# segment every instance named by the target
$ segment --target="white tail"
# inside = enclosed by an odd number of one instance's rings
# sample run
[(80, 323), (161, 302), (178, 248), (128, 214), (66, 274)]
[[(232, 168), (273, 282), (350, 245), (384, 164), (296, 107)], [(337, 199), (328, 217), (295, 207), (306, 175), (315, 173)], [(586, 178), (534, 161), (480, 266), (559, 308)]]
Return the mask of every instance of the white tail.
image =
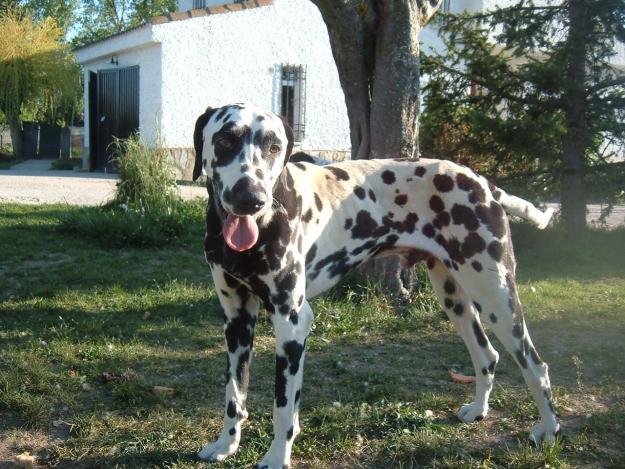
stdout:
[(508, 194), (499, 188), (501, 194), (499, 200), (502, 205), (508, 214), (522, 218), (530, 222), (540, 229), (543, 229), (547, 227), (554, 212), (554, 208), (548, 208), (543, 212), (531, 203), (525, 200), (515, 196)]

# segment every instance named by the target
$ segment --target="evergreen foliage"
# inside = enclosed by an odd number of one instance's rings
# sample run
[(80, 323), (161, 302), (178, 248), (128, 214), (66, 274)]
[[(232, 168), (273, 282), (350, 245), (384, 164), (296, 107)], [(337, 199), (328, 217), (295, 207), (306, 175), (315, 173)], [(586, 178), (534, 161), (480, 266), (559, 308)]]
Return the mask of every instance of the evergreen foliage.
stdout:
[[(423, 71), (430, 76), (425, 91), (421, 134), (423, 152), (466, 163), (498, 182), (515, 182), (525, 194), (558, 196), (564, 188), (564, 175), (570, 171), (565, 158), (564, 141), (574, 135), (582, 155), (581, 170), (586, 191), (590, 197), (614, 202), (622, 194), (625, 178), (625, 167), (607, 164), (617, 152), (622, 156), (625, 143), (625, 75), (610, 62), (625, 39), (625, 2), (621, 0), (575, 0), (534, 2), (522, 0), (514, 5), (477, 14), (441, 15), (436, 20), (447, 51), (442, 55), (431, 53), (422, 55)], [(575, 103), (570, 90), (576, 85), (569, 72), (576, 61), (576, 30), (571, 27), (571, 10), (580, 7), (584, 10), (582, 48), (583, 94)], [(571, 109), (580, 105), (582, 126), (573, 126), (570, 119)]]

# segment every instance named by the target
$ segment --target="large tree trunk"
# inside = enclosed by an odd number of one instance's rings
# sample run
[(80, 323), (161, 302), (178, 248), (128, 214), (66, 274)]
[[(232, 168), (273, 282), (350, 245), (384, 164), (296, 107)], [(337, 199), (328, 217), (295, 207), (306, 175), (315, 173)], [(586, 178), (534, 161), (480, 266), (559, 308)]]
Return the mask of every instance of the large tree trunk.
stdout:
[(563, 158), (564, 166), (561, 180), (562, 186), (561, 193), (562, 221), (568, 232), (572, 235), (578, 234), (586, 228), (586, 197), (584, 189), (585, 153), (588, 144), (585, 117), (585, 61), (587, 45), (588, 10), (586, 0), (569, 0), (569, 34), (567, 44), (569, 62), (566, 73), (565, 112), (566, 131), (563, 137)]
[[(331, 46), (345, 98), (349, 117), (352, 149), (352, 158), (379, 158), (418, 157), (419, 73), (419, 32), (440, 6), (441, 0), (311, 0), (319, 8), (328, 29)], [(361, 273), (370, 279), (381, 283), (384, 290), (390, 292), (400, 301), (408, 300), (412, 275), (408, 272), (402, 272), (398, 257), (369, 262), (361, 268)]]
[(9, 115), (6, 116), (9, 126), (12, 143), (13, 150), (13, 154), (14, 158), (19, 159), (23, 158), (23, 150), (22, 129), (21, 122), (18, 116)]

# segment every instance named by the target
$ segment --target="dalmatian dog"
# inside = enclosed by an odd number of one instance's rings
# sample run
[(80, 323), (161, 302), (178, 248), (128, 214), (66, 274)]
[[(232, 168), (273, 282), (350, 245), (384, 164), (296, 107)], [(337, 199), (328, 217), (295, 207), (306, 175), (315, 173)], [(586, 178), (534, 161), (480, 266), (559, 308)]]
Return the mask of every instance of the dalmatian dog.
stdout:
[(475, 401), (462, 406), (456, 415), (463, 422), (480, 421), (487, 415), (498, 355), (486, 335), (481, 323), (486, 322), (518, 364), (539, 410), (540, 420), (530, 433), (531, 441), (553, 443), (559, 430), (552, 400), (547, 364), (539, 357), (527, 330), (515, 280), (515, 260), (506, 213), (524, 218), (543, 229), (548, 223), (552, 212), (542, 212), (529, 202), (506, 193), (467, 168), (448, 161), (429, 159), (361, 160), (318, 166), (304, 153), (289, 161), (293, 146), (293, 132), (280, 116), (241, 104), (208, 109), (197, 119), (194, 135), (195, 156), (194, 179), (206, 173), (209, 200), (206, 217), (205, 254), (225, 316), (224, 325), (227, 361), (224, 427), (216, 441), (203, 447), (198, 456), (204, 460), (220, 461), (234, 453), (239, 446), (243, 422), (247, 419), (246, 403), (255, 326), (261, 306), (270, 312), (276, 336), (275, 400), (273, 410), (273, 442), (256, 469), (288, 469), (293, 442), (300, 431), (299, 418), (305, 348), (314, 315), (308, 300), (336, 284), (347, 272), (372, 257), (393, 254), (400, 256), (405, 267), (424, 261), (437, 296), (468, 348), (476, 373)]

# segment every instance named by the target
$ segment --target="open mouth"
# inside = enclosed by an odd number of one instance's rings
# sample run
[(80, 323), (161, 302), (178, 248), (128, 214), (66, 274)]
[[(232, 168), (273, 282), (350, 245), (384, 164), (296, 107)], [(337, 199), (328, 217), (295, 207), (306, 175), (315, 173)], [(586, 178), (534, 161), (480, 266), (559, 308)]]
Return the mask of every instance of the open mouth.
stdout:
[(222, 221), (222, 234), (227, 245), (232, 249), (238, 252), (243, 252), (252, 248), (258, 242), (259, 230), (256, 221), (252, 215), (236, 215), (224, 209), (220, 201), (217, 198), (217, 206), (218, 212)]

